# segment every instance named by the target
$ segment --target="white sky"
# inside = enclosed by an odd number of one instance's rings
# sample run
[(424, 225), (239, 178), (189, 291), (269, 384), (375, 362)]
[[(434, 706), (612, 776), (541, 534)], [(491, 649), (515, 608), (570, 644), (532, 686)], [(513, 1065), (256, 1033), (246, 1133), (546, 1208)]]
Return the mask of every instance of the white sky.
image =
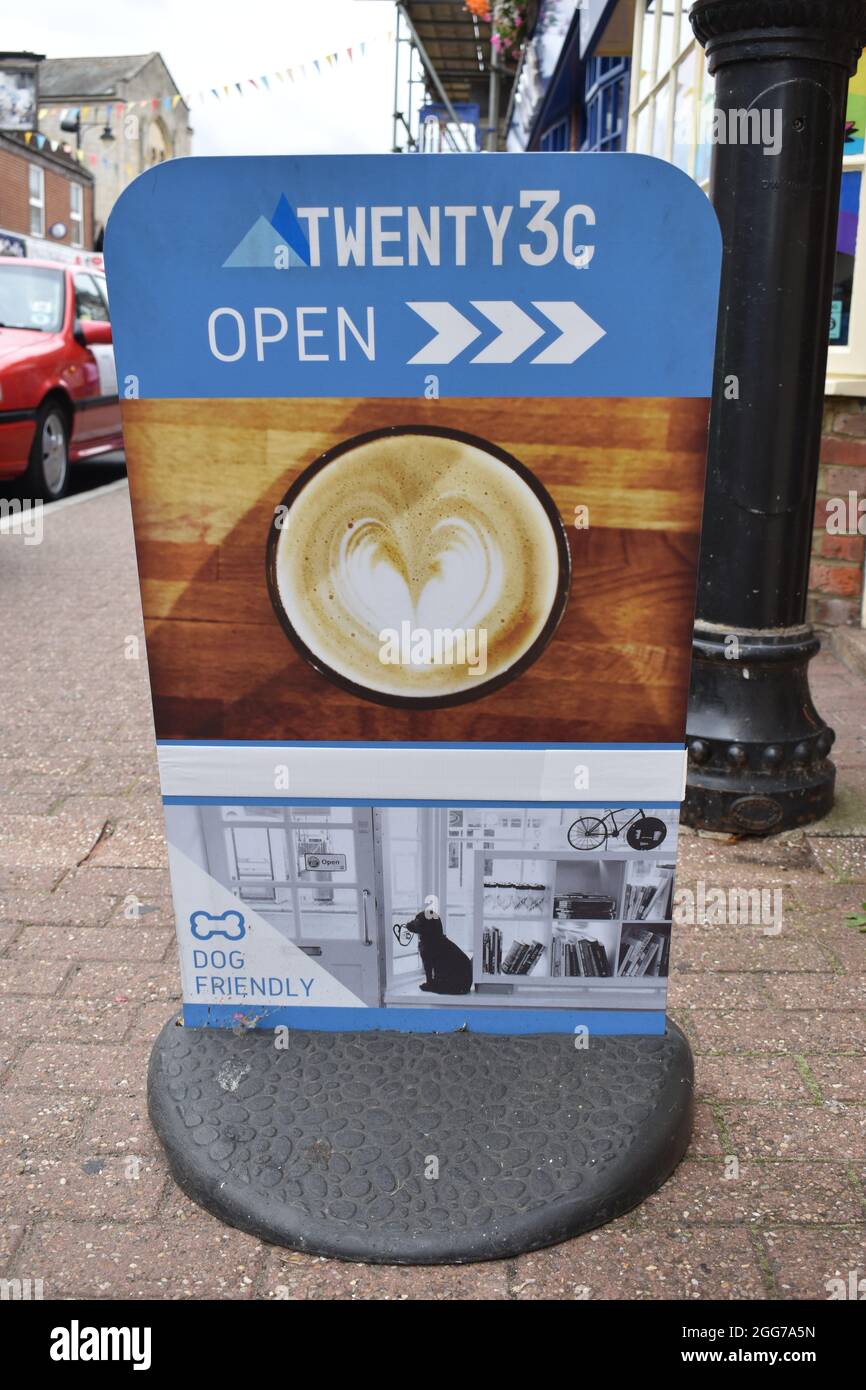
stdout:
[[(395, 6), (389, 0), (203, 0), (41, 0), (30, 6), (3, 5), (2, 49), (35, 51), (50, 57), (97, 56), (160, 51), (182, 95), (192, 93), (191, 118), (194, 154), (237, 154), (386, 152), (392, 147), (393, 43), (385, 37), (395, 26)], [(305, 61), (312, 76), (281, 84), (271, 77), (275, 69), (295, 68)], [(271, 94), (258, 94), (245, 79), (266, 74), (271, 82)], [(367, 41), (366, 56), (348, 64), (344, 49)], [(200, 104), (197, 93), (214, 87), (222, 94), (219, 102), (208, 94)], [(323, 58), (336, 50), (341, 55), (336, 66), (329, 68)], [(232, 83), (241, 80), (246, 94), (239, 98)], [(311, 63), (320, 58), (323, 76), (316, 76)], [(221, 88), (229, 83), (232, 95), (225, 100)]]

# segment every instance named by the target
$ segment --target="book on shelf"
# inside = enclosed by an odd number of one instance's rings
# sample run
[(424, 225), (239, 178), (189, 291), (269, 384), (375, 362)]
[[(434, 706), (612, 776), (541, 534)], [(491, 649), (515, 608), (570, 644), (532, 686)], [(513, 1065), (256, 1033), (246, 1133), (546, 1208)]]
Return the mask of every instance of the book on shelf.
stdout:
[(511, 975), (528, 975), (539, 959), (544, 949), (543, 943), (536, 940), (529, 942), (514, 940), (501, 964), (501, 973)]
[(640, 977), (666, 975), (670, 944), (670, 933), (632, 926), (624, 926), (622, 932), (617, 973), (619, 977)]
[(581, 893), (557, 893), (554, 898), (554, 919), (559, 920), (588, 920), (611, 919), (616, 918), (616, 900), (608, 895)]
[(672, 867), (657, 866), (651, 879), (641, 882), (630, 882), (626, 885), (623, 904), (623, 920), (629, 922), (652, 921), (670, 921), (672, 902), (674, 871)]
[(499, 928), (487, 926), (483, 930), (482, 969), (484, 974), (496, 974), (500, 973), (502, 962), (502, 933)]
[(611, 972), (604, 946), (597, 939), (576, 934), (572, 936), (555, 933), (551, 949), (551, 975), (558, 977), (609, 977)]

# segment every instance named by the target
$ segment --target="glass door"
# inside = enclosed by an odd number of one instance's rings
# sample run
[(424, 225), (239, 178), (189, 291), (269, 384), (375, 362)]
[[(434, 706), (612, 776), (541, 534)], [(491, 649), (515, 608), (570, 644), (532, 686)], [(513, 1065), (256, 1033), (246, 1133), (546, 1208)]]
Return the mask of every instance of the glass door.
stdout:
[(372, 811), (363, 807), (225, 807), (201, 808), (209, 872), (249, 906), (368, 1005), (377, 1007), (381, 1001), (381, 964), (373, 858)]

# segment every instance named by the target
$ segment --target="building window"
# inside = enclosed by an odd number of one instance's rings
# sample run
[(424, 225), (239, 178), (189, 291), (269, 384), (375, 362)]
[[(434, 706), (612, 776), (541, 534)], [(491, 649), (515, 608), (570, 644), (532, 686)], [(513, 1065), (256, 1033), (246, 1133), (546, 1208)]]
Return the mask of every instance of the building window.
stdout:
[(866, 245), (863, 238), (864, 214), (866, 195), (864, 136), (866, 129), (866, 54), (849, 85), (840, 205), (830, 323), (827, 393), (866, 395)]
[(29, 164), (29, 227), (30, 235), (42, 237), (45, 231), (45, 202), (44, 171), (34, 164)]
[(709, 183), (710, 147), (708, 136), (712, 128), (712, 111), (714, 99), (714, 79), (707, 73), (702, 50), (695, 39), (688, 21), (689, 0), (645, 0), (636, 6), (635, 35), (633, 58), (635, 77), (632, 83), (629, 129), (629, 149), (654, 155), (673, 163), (691, 176), (704, 188)]
[(548, 129), (540, 138), (539, 147), (542, 152), (560, 152), (569, 150), (569, 118), (564, 118)]
[(83, 186), (72, 181), (69, 186), (70, 190), (70, 210), (71, 244), (76, 247), (83, 247)]
[[(707, 71), (703, 51), (695, 39), (687, 19), (690, 0), (639, 0), (635, 14), (628, 149), (658, 156), (678, 166), (706, 190), (709, 186), (715, 94), (715, 80)], [(864, 199), (866, 195), (864, 136), (866, 129), (866, 59), (864, 55), (849, 88), (833, 298), (829, 330), (827, 394), (866, 395), (866, 254), (862, 234)]]
[(620, 151), (625, 145), (630, 61), (623, 56), (594, 56), (587, 61), (585, 77), (584, 118), (584, 136), (582, 149), (586, 151)]

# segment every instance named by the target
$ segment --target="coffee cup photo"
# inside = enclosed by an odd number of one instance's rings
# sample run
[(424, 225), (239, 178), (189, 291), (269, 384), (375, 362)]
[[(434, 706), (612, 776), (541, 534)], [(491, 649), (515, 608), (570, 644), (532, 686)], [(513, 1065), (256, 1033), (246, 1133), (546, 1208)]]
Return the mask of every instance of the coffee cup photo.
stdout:
[(706, 446), (707, 408), (705, 399), (581, 399), (568, 406), (541, 398), (430, 400), (421, 397), (131, 401), (124, 425), (129, 454), (142, 463), (130, 473), (150, 672), (161, 739), (223, 740), (555, 744), (678, 741), (685, 709)]
[(409, 424), (368, 431), (329, 448), (297, 477), (269, 522), (265, 569), (271, 602), (285, 634), (310, 665), (329, 680), (365, 700), (410, 709), (462, 704), (488, 694), (523, 673), (541, 655), (563, 616), (570, 592), (571, 562), (567, 535), (555, 503), (535, 475), (514, 457), (486, 439), (453, 429)]

